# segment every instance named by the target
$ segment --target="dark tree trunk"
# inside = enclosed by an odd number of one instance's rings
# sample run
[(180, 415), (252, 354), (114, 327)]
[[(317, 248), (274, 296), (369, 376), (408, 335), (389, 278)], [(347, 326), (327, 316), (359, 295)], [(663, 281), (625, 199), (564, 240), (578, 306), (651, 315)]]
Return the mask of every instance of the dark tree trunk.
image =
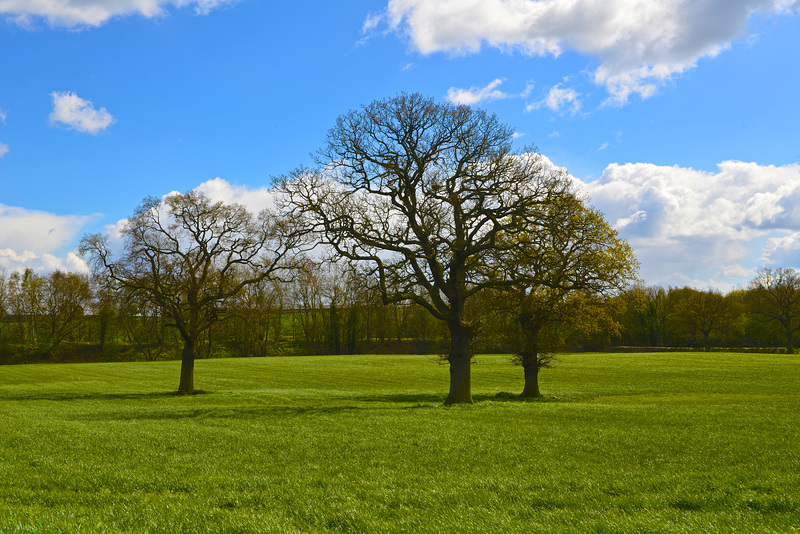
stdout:
[(539, 352), (538, 335), (541, 328), (541, 321), (537, 322), (534, 316), (530, 312), (523, 311), (518, 318), (522, 331), (522, 345), (520, 353), (524, 374), (524, 388), (520, 396), (523, 397), (542, 397), (539, 387), (538, 379), (539, 371), (542, 366), (538, 356)]
[(471, 356), (470, 347), (472, 335), (471, 328), (460, 320), (454, 320), (449, 323), (450, 331), (450, 352), (448, 357), (450, 369), (450, 390), (444, 405), (461, 404), (474, 404), (471, 392)]
[(534, 354), (534, 356), (523, 361), (524, 379), (524, 388), (520, 396), (522, 397), (537, 398), (544, 397), (540, 392), (538, 378), (540, 367), (537, 357)]
[(190, 338), (184, 338), (184, 347), (182, 353), (182, 358), (180, 382), (178, 390), (178, 394), (183, 395), (190, 395), (194, 393), (193, 376), (194, 372), (195, 348), (194, 340)]

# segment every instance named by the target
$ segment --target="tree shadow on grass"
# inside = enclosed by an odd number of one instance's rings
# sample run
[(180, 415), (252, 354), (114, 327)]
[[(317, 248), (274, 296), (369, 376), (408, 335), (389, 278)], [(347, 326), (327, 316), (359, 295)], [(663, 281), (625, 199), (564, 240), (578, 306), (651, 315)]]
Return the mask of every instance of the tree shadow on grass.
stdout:
[(331, 415), (360, 411), (363, 407), (345, 405), (343, 406), (253, 406), (231, 407), (207, 407), (187, 409), (162, 409), (164, 408), (121, 411), (109, 411), (81, 414), (72, 418), (73, 420), (88, 421), (150, 421), (192, 419), (205, 420), (240, 420)]
[[(0, 400), (69, 402), (76, 401), (93, 401), (104, 402), (169, 399), (176, 400), (165, 405), (152, 406), (144, 405), (140, 407), (131, 406), (126, 410), (104, 410), (80, 414), (73, 419), (91, 421), (171, 420), (199, 418), (214, 419), (308, 416), (362, 411), (373, 409), (370, 405), (402, 410), (444, 406), (446, 395), (430, 393), (392, 393), (354, 396), (336, 399), (349, 403), (331, 406), (323, 401), (316, 405), (312, 404), (295, 406), (279, 405), (218, 406), (187, 406), (178, 401), (191, 395), (180, 395), (174, 392), (117, 393), (57, 393), (25, 394), (0, 396)], [(514, 393), (501, 392), (494, 394), (473, 394), (474, 404), (495, 403), (568, 402), (555, 397), (526, 398)], [(206, 395), (211, 392), (196, 391), (194, 395)]]
[[(0, 401), (50, 401), (59, 402), (97, 400), (95, 401), (118, 400), (157, 399), (161, 398), (180, 397), (176, 392), (154, 392), (132, 393), (104, 393), (100, 392), (92, 393), (85, 393), (64, 392), (60, 393), (30, 393), (22, 394), (0, 395)], [(206, 392), (199, 391), (194, 394), (202, 394)]]
[(557, 397), (546, 396), (540, 397), (523, 397), (516, 393), (504, 392), (500, 392), (495, 394), (478, 394), (473, 396), (473, 400), (477, 403), (483, 402), (520, 403), (540, 403), (565, 402), (565, 400)]
[[(447, 395), (441, 394), (417, 393), (403, 393), (401, 394), (388, 394), (363, 396), (355, 397), (358, 402), (397, 404), (415, 404), (415, 406), (407, 407), (402, 407), (405, 409), (411, 408), (428, 407), (432, 404), (438, 406), (443, 406)], [(547, 402), (566, 402), (556, 397), (542, 397), (536, 398), (526, 397), (522, 397), (518, 394), (506, 392), (501, 392), (494, 394), (477, 394), (473, 395), (473, 400), (475, 404), (490, 402), (514, 403)]]
[[(419, 407), (429, 407), (430, 404), (441, 405), (444, 403), (445, 395), (438, 394), (418, 393), (396, 393), (394, 394), (378, 394), (357, 396), (353, 399), (359, 402), (372, 403), (401, 404), (415, 404), (414, 408)], [(407, 409), (408, 407), (402, 407)]]

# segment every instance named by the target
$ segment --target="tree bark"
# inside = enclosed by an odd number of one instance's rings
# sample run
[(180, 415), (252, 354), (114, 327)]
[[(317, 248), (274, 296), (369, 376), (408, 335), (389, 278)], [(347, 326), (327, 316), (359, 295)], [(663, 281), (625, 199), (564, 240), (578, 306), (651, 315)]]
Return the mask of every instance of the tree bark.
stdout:
[(540, 393), (538, 378), (540, 367), (536, 356), (535, 355), (531, 358), (528, 358), (523, 361), (524, 379), (524, 388), (520, 396), (528, 398), (540, 398), (544, 396)]
[(460, 320), (454, 320), (449, 323), (451, 341), (450, 352), (448, 358), (450, 369), (450, 390), (444, 405), (461, 404), (474, 404), (471, 392), (471, 357), (470, 348), (472, 333), (471, 328)]
[(182, 359), (180, 381), (178, 390), (178, 394), (183, 395), (190, 395), (194, 393), (193, 377), (194, 373), (194, 363), (195, 359), (194, 340), (190, 338), (184, 338), (184, 347), (182, 353)]
[(524, 388), (520, 397), (537, 398), (542, 397), (539, 387), (538, 378), (539, 371), (542, 366), (538, 357), (539, 352), (538, 335), (542, 327), (542, 320), (537, 322), (532, 314), (527, 311), (523, 311), (519, 315), (518, 319), (522, 330), (523, 341), (520, 353), (524, 374)]

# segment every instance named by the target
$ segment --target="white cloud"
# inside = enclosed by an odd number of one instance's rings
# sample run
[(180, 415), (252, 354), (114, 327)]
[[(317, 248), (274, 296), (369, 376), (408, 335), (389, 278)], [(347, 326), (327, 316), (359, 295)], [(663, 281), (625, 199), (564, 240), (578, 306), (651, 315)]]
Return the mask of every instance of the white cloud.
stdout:
[(50, 95), (53, 100), (53, 110), (49, 117), (51, 124), (61, 124), (77, 131), (96, 134), (104, 130), (116, 121), (105, 108), (95, 109), (93, 103), (79, 97), (73, 92), (54, 92)]
[(7, 115), (5, 111), (1, 109), (0, 110), (0, 123), (1, 121), (4, 125), (5, 124), (7, 117)]
[(72, 251), (63, 256), (57, 256), (58, 251), (73, 244), (84, 227), (95, 218), (91, 216), (67, 215), (58, 215), (42, 211), (4, 205), (0, 204), (0, 266), (13, 270), (30, 267), (36, 270), (47, 271), (58, 268), (63, 269), (85, 271), (86, 267), (82, 260)]
[(88, 273), (90, 269), (84, 260), (75, 252), (70, 252), (65, 256), (58, 256), (48, 253), (37, 255), (27, 250), (21, 253), (18, 253), (11, 249), (0, 249), (0, 268), (4, 268), (10, 271), (21, 271), (26, 268), (30, 268), (38, 272), (50, 272), (55, 270), (59, 270), (73, 272)]
[[(58, 269), (82, 272), (88, 271), (88, 266), (74, 250), (63, 253), (63, 250), (77, 249), (78, 242), (86, 226), (98, 216), (62, 215), (0, 204), (0, 268), (4, 267), (10, 270), (20, 270), (26, 267), (43, 272)], [(266, 187), (254, 188), (232, 184), (220, 177), (201, 183), (196, 189), (216, 201), (242, 204), (254, 214), (266, 208), (274, 209), (274, 193)], [(128, 220), (122, 219), (113, 224), (106, 225), (104, 231), (113, 254), (118, 255), (122, 252), (124, 243), (121, 232)], [(165, 197), (176, 192), (169, 192)]]
[(800, 232), (795, 231), (793, 232), (786, 232), (784, 235), (768, 238), (763, 251), (762, 260), (766, 263), (781, 266), (789, 266), (798, 267), (797, 260), (800, 255)]
[(375, 15), (369, 14), (366, 18), (363, 24), (362, 29), (362, 33), (370, 33), (378, 27), (382, 20), (383, 16), (379, 14), (380, 15)]
[(243, 205), (251, 212), (256, 214), (265, 209), (273, 210), (275, 206), (274, 197), (274, 192), (266, 187), (252, 189), (245, 186), (232, 184), (220, 177), (202, 183), (195, 189), (205, 194), (211, 199), (215, 201), (221, 201), (228, 204), (234, 203)]
[(608, 166), (599, 180), (585, 182), (577, 180), (592, 202), (634, 247), (642, 264), (643, 276), (648, 283), (678, 283), (678, 275), (695, 279), (715, 279), (719, 281), (739, 277), (766, 262), (795, 267), (800, 266), (800, 165), (768, 166), (736, 161), (727, 161), (719, 164), (716, 174), (677, 166), (669, 167), (643, 163)]
[(580, 98), (580, 93), (571, 88), (562, 88), (560, 83), (549, 90), (548, 94), (543, 100), (530, 104), (526, 107), (526, 111), (530, 111), (546, 107), (555, 112), (560, 112), (565, 108), (572, 114), (579, 112), (581, 105)]
[(34, 254), (39, 255), (56, 250), (71, 243), (79, 231), (95, 217), (90, 216), (70, 215), (59, 215), (37, 210), (33, 210), (0, 204), (0, 249), (27, 250)]
[[(275, 206), (274, 194), (268, 187), (254, 188), (232, 184), (224, 179), (218, 177), (202, 183), (193, 189), (204, 194), (213, 201), (219, 201), (229, 204), (240, 204), (246, 207), (251, 213), (256, 214), (265, 209), (274, 210)], [(116, 223), (106, 225), (103, 232), (108, 239), (108, 244), (113, 256), (119, 257), (124, 251), (124, 242), (123, 231), (130, 219), (119, 219)], [(161, 196), (162, 200), (181, 192), (173, 190)]]
[(509, 96), (496, 88), (505, 80), (497, 78), (486, 86), (482, 88), (471, 87), (470, 89), (462, 89), (451, 87), (447, 93), (447, 99), (451, 102), (456, 104), (471, 105), (479, 102), (505, 98)]
[(745, 35), (747, 22), (754, 12), (786, 14), (798, 9), (795, 0), (718, 0), (692, 1), (614, 0), (604, 1), (588, 0), (389, 0), (386, 15), (390, 29), (407, 35), (415, 49), (423, 54), (445, 51), (466, 54), (477, 53), (484, 45), (507, 51), (516, 51), (529, 55), (558, 55), (569, 49), (595, 59), (600, 63), (593, 75), (594, 82), (605, 87), (609, 94), (608, 102), (624, 105), (634, 93), (646, 98), (654, 94), (660, 84), (694, 66), (700, 58), (716, 56), (733, 41)]
[(238, 0), (0, 0), (0, 14), (23, 26), (27, 26), (40, 19), (44, 20), (52, 26), (69, 27), (99, 27), (115, 17), (131, 15), (138, 15), (150, 18), (163, 16), (168, 6), (181, 7), (193, 6), (195, 13), (203, 15), (220, 6), (233, 3)]

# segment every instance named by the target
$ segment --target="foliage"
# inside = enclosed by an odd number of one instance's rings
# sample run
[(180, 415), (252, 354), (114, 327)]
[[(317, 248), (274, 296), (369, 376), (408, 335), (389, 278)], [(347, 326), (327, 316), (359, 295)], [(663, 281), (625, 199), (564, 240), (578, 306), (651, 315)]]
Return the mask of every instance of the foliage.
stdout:
[(566, 343), (565, 335), (568, 329), (590, 335), (605, 330), (608, 334), (620, 329), (610, 314), (611, 297), (636, 282), (638, 263), (628, 243), (618, 237), (616, 230), (608, 224), (600, 213), (589, 208), (575, 195), (563, 194), (552, 199), (543, 209), (543, 215), (537, 225), (515, 234), (501, 234), (499, 238), (503, 245), (489, 252), (490, 262), (503, 290), (506, 306), (510, 307), (518, 325), (514, 347), (518, 362), (523, 366), (525, 379), (524, 396), (540, 397), (538, 382), (539, 369), (550, 366), (553, 359), (552, 352), (563, 348)]
[(732, 328), (736, 318), (736, 307), (719, 292), (711, 291), (700, 291), (687, 287), (671, 290), (668, 295), (672, 303), (673, 322), (678, 330), (685, 336), (694, 338), (701, 342), (706, 352), (711, 351), (711, 344), (712, 334), (723, 335)]
[(752, 280), (750, 296), (752, 310), (769, 322), (779, 325), (784, 335), (787, 353), (793, 353), (795, 345), (795, 336), (800, 327), (800, 273), (790, 268), (781, 268), (775, 269), (765, 268), (760, 270), (757, 276)]

